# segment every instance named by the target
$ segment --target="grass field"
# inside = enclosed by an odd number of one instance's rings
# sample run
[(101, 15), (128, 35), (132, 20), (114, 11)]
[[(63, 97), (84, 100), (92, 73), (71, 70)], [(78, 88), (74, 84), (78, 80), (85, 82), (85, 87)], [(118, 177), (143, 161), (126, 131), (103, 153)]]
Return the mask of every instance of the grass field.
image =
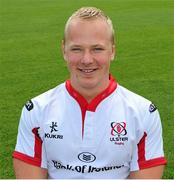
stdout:
[(139, 94), (151, 100), (157, 105), (161, 115), (163, 128), (164, 144), (165, 154), (168, 160), (168, 164), (165, 170), (163, 178), (174, 179), (174, 81), (174, 55), (173, 51), (174, 45), (174, 0), (70, 0), (0, 0), (0, 83), (0, 178), (14, 178), (11, 155), (15, 145), (17, 132), (18, 122), (23, 104), (29, 99), (51, 88), (64, 81), (69, 76), (61, 54), (60, 45), (63, 34), (64, 24), (67, 18), (73, 11), (82, 6), (96, 6), (104, 10), (112, 19), (116, 29), (117, 41), (117, 55), (116, 60), (112, 63), (111, 72), (122, 85)]

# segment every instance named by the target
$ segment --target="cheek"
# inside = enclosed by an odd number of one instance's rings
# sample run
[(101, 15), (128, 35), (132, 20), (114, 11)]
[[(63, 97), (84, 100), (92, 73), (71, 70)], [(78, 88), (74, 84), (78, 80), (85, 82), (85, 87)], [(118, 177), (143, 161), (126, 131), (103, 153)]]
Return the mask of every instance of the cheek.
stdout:
[(99, 65), (102, 66), (108, 66), (110, 63), (110, 59), (111, 59), (109, 55), (107, 54), (103, 54), (102, 56), (102, 54), (96, 57), (96, 58), (98, 62)]
[(76, 65), (80, 60), (80, 55), (79, 54), (69, 53), (67, 56), (67, 58), (68, 64), (72, 65)]
[(78, 56), (73, 54), (72, 56), (72, 54), (68, 54), (67, 57), (67, 64), (69, 71), (74, 71), (72, 70), (76, 69), (77, 66), (79, 62), (79, 57)]

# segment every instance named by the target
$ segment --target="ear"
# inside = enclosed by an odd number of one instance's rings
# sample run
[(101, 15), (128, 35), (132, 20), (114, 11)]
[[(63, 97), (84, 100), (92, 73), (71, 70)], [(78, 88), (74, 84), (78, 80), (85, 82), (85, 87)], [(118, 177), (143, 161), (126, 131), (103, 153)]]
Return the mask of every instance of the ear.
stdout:
[(112, 48), (111, 61), (113, 61), (115, 57), (116, 51), (115, 45), (113, 43)]
[(65, 61), (67, 61), (67, 58), (65, 48), (65, 40), (62, 40), (61, 47), (63, 56)]

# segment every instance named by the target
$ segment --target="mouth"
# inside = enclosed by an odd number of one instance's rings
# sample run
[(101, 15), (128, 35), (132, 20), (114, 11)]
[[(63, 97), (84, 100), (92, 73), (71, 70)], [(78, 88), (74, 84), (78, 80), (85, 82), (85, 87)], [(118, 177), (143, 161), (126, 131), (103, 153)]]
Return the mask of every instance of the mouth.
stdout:
[(96, 71), (98, 69), (96, 68), (90, 68), (88, 69), (78, 68), (78, 70), (86, 74), (90, 74)]

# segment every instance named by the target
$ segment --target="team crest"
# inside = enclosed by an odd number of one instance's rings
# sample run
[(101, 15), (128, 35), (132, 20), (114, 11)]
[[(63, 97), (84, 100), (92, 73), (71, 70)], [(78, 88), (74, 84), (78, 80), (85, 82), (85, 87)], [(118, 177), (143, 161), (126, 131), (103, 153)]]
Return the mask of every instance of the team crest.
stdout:
[(117, 145), (124, 145), (124, 142), (127, 141), (128, 141), (128, 137), (125, 135), (127, 135), (126, 124), (125, 122), (118, 122), (120, 123), (115, 122), (111, 122), (111, 134), (110, 141)]

